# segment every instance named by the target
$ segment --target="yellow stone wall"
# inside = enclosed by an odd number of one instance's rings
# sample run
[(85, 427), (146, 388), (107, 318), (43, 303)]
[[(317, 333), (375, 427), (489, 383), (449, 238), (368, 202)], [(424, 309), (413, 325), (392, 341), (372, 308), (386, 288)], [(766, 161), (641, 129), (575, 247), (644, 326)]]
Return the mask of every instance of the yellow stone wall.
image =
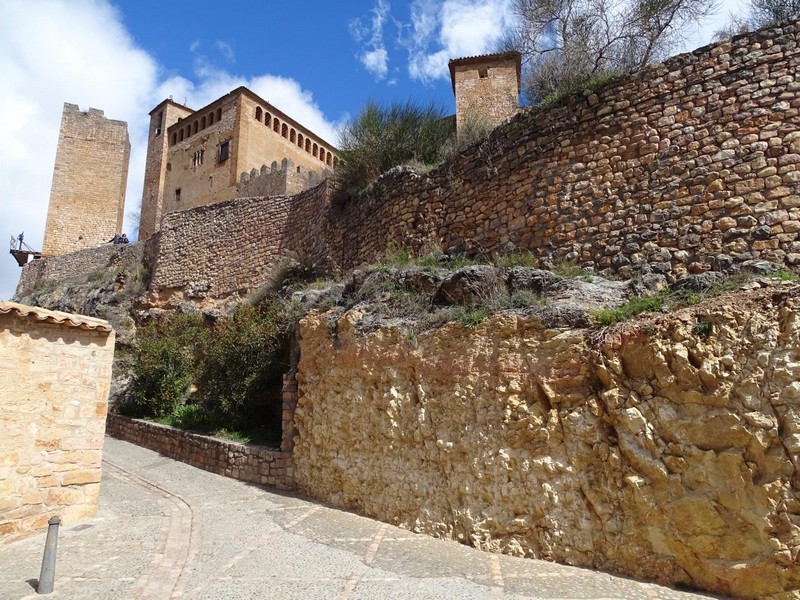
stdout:
[(87, 248), (95, 247), (108, 241), (116, 234), (121, 232), (130, 149), (126, 122), (106, 119), (102, 110), (93, 109), (82, 113), (77, 105), (64, 104), (42, 252), (46, 255), (60, 255)]
[(87, 330), (55, 323), (40, 322), (21, 316), (14, 311), (2, 313), (9, 303), (1, 303), (0, 312), (0, 542), (9, 542), (46, 527), (49, 518), (58, 514), (67, 527), (96, 514), (101, 474), (101, 461), (115, 336), (113, 330)]
[[(320, 174), (334, 167), (334, 147), (285, 115), (245, 88), (239, 88), (204, 108), (194, 112), (186, 112), (185, 107), (168, 106), (168, 116), (177, 116), (179, 107), (182, 118), (168, 119), (166, 139), (156, 139), (152, 122), (142, 214), (142, 220), (141, 239), (160, 229), (162, 214), (229, 200), (237, 196), (237, 184), (243, 173), (289, 159), (298, 174), (313, 171)], [(310, 186), (301, 178), (287, 177), (287, 193), (296, 193)], [(229, 156), (220, 161), (220, 145), (229, 142)], [(158, 177), (163, 162), (163, 180)]]

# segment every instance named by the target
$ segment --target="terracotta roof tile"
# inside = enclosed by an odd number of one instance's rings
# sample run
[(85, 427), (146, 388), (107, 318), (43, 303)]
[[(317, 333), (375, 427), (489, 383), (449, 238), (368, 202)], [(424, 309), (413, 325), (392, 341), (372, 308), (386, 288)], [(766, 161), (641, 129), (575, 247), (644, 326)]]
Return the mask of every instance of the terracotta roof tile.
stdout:
[(56, 311), (52, 311), (37, 307), (33, 307), (7, 301), (0, 301), (0, 314), (7, 314), (39, 322), (44, 322), (63, 325), (69, 327), (73, 327), (85, 330), (92, 330), (109, 333), (114, 331), (107, 321), (101, 319), (80, 315)]

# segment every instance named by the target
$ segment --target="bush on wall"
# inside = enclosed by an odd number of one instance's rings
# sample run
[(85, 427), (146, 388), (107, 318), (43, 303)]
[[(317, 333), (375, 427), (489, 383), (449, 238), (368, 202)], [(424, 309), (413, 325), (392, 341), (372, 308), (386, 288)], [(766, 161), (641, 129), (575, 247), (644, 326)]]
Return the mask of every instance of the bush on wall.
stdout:
[(261, 440), (274, 442), (280, 435), (280, 394), (283, 374), (288, 368), (288, 348), (291, 334), (299, 316), (299, 307), (270, 293), (254, 305), (240, 305), (230, 314), (207, 324), (199, 314), (176, 314), (163, 317), (141, 328), (137, 333), (137, 345), (131, 367), (132, 382), (126, 401), (117, 409), (128, 416), (155, 418), (172, 425), (213, 433), (224, 430), (253, 431)]

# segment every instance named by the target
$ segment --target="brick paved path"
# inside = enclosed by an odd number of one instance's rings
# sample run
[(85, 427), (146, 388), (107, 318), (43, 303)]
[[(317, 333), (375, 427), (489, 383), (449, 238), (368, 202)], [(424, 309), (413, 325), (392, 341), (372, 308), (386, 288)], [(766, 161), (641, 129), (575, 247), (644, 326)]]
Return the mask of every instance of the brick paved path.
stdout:
[(685, 599), (709, 597), (553, 563), (488, 554), (451, 542), (436, 540), (366, 518), (208, 473), (127, 443), (106, 438), (100, 511), (92, 522), (61, 530), (54, 594), (37, 596), (33, 586), (39, 573), (44, 535), (0, 547), (0, 596), (3, 600), (44, 598), (85, 600), (136, 599), (280, 600), (481, 599), (564, 598)]

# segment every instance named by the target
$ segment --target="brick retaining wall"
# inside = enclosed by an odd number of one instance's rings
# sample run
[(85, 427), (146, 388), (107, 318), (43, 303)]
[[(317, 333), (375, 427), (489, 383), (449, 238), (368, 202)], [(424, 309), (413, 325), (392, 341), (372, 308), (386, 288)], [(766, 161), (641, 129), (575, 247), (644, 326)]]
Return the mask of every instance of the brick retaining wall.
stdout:
[(291, 452), (223, 440), (182, 430), (159, 424), (109, 413), (106, 428), (107, 435), (156, 451), (163, 455), (208, 471), (243, 481), (274, 487), (279, 490), (294, 490), (292, 459)]

